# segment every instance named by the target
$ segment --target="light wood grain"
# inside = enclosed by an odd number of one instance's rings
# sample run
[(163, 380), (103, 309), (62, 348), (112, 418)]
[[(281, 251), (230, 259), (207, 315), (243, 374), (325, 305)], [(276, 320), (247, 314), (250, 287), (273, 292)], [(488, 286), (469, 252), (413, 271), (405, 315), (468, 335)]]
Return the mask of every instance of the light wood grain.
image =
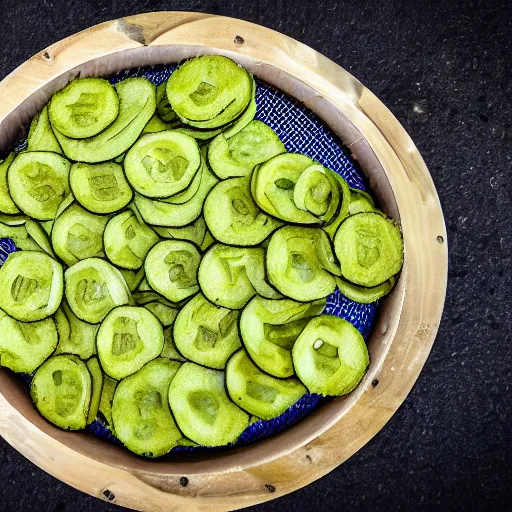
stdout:
[[(154, 462), (142, 459), (86, 434), (62, 432), (44, 421), (33, 407), (28, 396), (12, 376), (0, 370), (0, 433), (7, 441), (38, 466), (74, 487), (105, 500), (110, 491), (114, 503), (141, 510), (192, 511), (225, 511), (252, 505), (289, 493), (325, 475), (357, 451), (380, 430), (404, 400), (414, 384), (432, 347), (443, 309), (447, 274), (447, 250), (445, 226), (437, 194), (427, 169), (412, 140), (387, 108), (350, 74), (311, 48), (274, 31), (243, 21), (194, 13), (149, 13), (105, 23), (70, 37), (35, 55), (0, 83), (0, 149), (21, 133), (24, 125), (46, 102), (52, 94), (76, 76), (102, 75), (134, 66), (171, 62), (206, 53), (227, 55), (247, 67), (250, 71), (301, 100), (324, 120), (350, 148), (361, 165), (387, 214), (401, 220), (405, 244), (405, 263), (399, 283), (384, 304), (369, 344), (372, 362), (368, 373), (351, 396), (333, 400), (287, 431), (250, 446), (212, 455), (168, 456)], [(186, 488), (179, 484), (182, 475), (190, 479)], [(244, 39), (243, 45), (235, 42), (236, 35)]]

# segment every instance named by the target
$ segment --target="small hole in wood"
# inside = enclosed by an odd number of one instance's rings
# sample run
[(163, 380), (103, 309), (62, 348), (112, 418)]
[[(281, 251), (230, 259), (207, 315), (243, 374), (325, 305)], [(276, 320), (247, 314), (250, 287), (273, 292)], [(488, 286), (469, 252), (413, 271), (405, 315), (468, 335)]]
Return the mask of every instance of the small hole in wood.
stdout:
[(45, 52), (44, 54), (44, 58), (47, 58), (45, 59), (50, 60), (50, 56), (48, 52)]
[(179, 482), (182, 487), (186, 487), (188, 485), (189, 481), (190, 480), (186, 477), (181, 477)]
[(103, 495), (110, 501), (113, 501), (115, 499), (115, 495), (108, 489), (104, 490), (106, 491), (103, 491)]
[(442, 236), (437, 236), (437, 241), (440, 243), (444, 243), (444, 237)]
[(306, 455), (306, 459), (311, 463), (312, 463), (312, 459), (310, 455)]
[(243, 37), (242, 37), (238, 35), (234, 38), (234, 43), (237, 44), (243, 44), (245, 42)]
[(378, 379), (374, 379), (372, 382), (372, 385), (374, 388), (378, 386), (379, 382), (379, 380)]
[(269, 484), (265, 484), (265, 488), (271, 493), (274, 493), (276, 491), (276, 487), (273, 485)]

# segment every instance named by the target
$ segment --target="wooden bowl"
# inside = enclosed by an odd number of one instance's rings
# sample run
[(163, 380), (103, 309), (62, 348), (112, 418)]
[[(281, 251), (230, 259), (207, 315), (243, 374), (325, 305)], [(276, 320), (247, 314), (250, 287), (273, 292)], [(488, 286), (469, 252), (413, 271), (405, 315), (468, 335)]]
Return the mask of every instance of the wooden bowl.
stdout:
[(0, 83), (0, 149), (20, 136), (20, 127), (41, 109), (53, 93), (78, 76), (104, 75), (132, 67), (173, 62), (201, 54), (223, 54), (235, 60), (257, 76), (287, 92), (318, 114), (350, 149), (367, 176), (373, 190), (387, 214), (401, 221), (405, 245), (405, 260), (401, 277), (393, 293), (385, 300), (369, 343), (372, 364), (358, 388), (347, 397), (332, 400), (290, 429), (256, 444), (215, 454), (174, 456), (157, 460), (146, 460), (88, 434), (63, 432), (45, 421), (34, 408), (28, 394), (8, 371), (0, 371), (0, 434), (14, 447), (41, 468), (69, 484), (96, 497), (135, 509), (175, 511), (225, 511), (252, 505), (289, 493), (323, 476), (356, 452), (383, 427), (411, 390), (432, 347), (442, 314), (447, 278), (447, 248), (444, 221), (435, 187), (417, 148), (395, 117), (375, 96), (345, 70), (312, 49), (284, 35), (244, 21), (196, 13), (156, 12), (112, 21), (90, 28), (55, 44), (28, 60)]

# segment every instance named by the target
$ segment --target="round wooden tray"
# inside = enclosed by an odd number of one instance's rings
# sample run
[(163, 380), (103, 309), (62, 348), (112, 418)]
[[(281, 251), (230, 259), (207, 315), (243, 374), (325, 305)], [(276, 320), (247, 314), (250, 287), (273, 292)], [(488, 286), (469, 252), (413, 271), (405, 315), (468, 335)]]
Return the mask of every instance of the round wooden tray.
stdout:
[(43, 420), (16, 379), (4, 370), (0, 371), (0, 434), (15, 448), (41, 468), (69, 484), (98, 498), (139, 510), (226, 511), (270, 500), (306, 485), (337, 467), (373, 437), (393, 415), (415, 383), (433, 344), (442, 314), (447, 278), (447, 248), (444, 221), (436, 190), (417, 148), (398, 121), (376, 97), (345, 70), (312, 49), (284, 35), (244, 21), (196, 13), (157, 12), (112, 21), (90, 28), (55, 44), (28, 60), (0, 83), (0, 149), (21, 135), (21, 127), (40, 110), (54, 92), (77, 76), (103, 75), (137, 66), (168, 63), (201, 54), (223, 54), (239, 62), (257, 76), (291, 94), (319, 115), (350, 149), (359, 162), (384, 210), (402, 223), (405, 246), (405, 262), (399, 283), (384, 303), (369, 343), (372, 364), (362, 383), (350, 396), (333, 400), (287, 431), (255, 444), (210, 455), (174, 456), (153, 461), (145, 460), (87, 434), (63, 432)]

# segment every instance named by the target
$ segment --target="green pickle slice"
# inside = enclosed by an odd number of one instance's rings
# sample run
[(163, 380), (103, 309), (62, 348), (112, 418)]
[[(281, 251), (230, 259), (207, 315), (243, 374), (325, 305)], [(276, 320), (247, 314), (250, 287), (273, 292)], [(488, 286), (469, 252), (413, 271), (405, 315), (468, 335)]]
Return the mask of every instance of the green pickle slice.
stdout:
[(122, 81), (115, 86), (116, 91), (119, 97), (119, 114), (111, 125), (94, 136), (82, 139), (69, 138), (57, 129), (53, 130), (66, 156), (72, 160), (89, 163), (102, 162), (116, 158), (133, 145), (156, 110), (156, 101), (155, 86), (143, 78), (129, 78)]
[(251, 101), (253, 83), (252, 78), (247, 71), (228, 58), (221, 56), (202, 56), (187, 61), (183, 64), (173, 73), (168, 81), (166, 92), (171, 106), (178, 116), (186, 123), (197, 128), (208, 129), (220, 127), (230, 122), (242, 113)]
[(215, 174), (222, 179), (243, 176), (248, 177), (255, 166), (266, 161), (279, 154), (287, 152), (284, 145), (274, 131), (263, 122), (255, 120), (229, 138), (226, 133), (218, 135), (211, 143), (208, 150), (208, 160)]
[(292, 350), (293, 361), (297, 375), (306, 386), (310, 392), (325, 395), (340, 396), (348, 393), (356, 387), (363, 377), (369, 364), (369, 354), (363, 338), (357, 329), (344, 319), (334, 316), (322, 315), (311, 320), (296, 340)]
[(172, 381), (169, 391), (169, 403), (173, 414), (180, 429), (186, 437), (203, 446), (220, 446), (235, 442), (249, 424), (249, 416), (230, 400), (225, 389), (225, 372), (209, 369), (189, 362), (183, 364)]
[(59, 206), (70, 191), (68, 180), (70, 168), (70, 162), (60, 155), (48, 152), (26, 152), (18, 154), (9, 168), (7, 177), (9, 189), (12, 198), (16, 205), (26, 214), (35, 219), (42, 220), (51, 220), (55, 218)]
[(152, 457), (159, 457), (170, 451), (182, 437), (169, 408), (168, 399), (169, 387), (175, 377), (181, 363), (163, 358), (159, 358), (149, 363), (136, 373), (128, 377), (119, 383), (115, 392), (112, 407), (112, 416), (116, 437), (131, 451), (137, 454)]
[(238, 323), (239, 311), (235, 311), (217, 307), (210, 303), (202, 294), (198, 294), (180, 310), (175, 322), (173, 331), (175, 344), (180, 353), (188, 359), (199, 364), (216, 369), (224, 369), (227, 361), (232, 354), (241, 347), (238, 331)]
[(96, 340), (98, 356), (105, 373), (112, 378), (119, 380), (134, 373), (147, 363), (160, 355), (164, 342), (163, 327), (155, 316), (144, 307), (122, 306), (116, 308), (109, 313), (102, 323), (98, 331)]
[(86, 78), (74, 80), (62, 90), (54, 94), (49, 104), (49, 115), (52, 126), (66, 136), (75, 139), (82, 139), (95, 136), (115, 121), (119, 113), (119, 99), (113, 86), (106, 80), (98, 78)]
[(362, 190), (354, 189), (350, 189), (351, 194), (350, 197), (350, 201), (348, 211), (348, 215), (354, 215), (358, 213), (369, 212), (375, 211), (375, 205), (372, 197), (366, 192)]
[(176, 239), (187, 240), (192, 242), (199, 246), (202, 244), (205, 238), (206, 230), (206, 224), (203, 216), (201, 216), (190, 225), (181, 227), (155, 227), (155, 232), (161, 237), (167, 239)]
[(86, 427), (91, 397), (91, 376), (85, 363), (75, 356), (69, 355), (59, 355), (50, 358), (42, 364), (36, 372), (32, 381), (30, 391), (33, 402), (43, 417), (55, 425), (66, 430), (79, 430)]
[(320, 300), (310, 303), (298, 303), (287, 299), (279, 300), (268, 300), (261, 297), (255, 297), (247, 305), (242, 312), (240, 319), (240, 331), (245, 348), (257, 366), (267, 373), (276, 377), (282, 378), (291, 377), (294, 373), (291, 351), (296, 340), (311, 318), (321, 313), (325, 306), (325, 300)]
[(39, 321), (27, 323), (20, 322), (0, 310), (0, 330), (3, 334), (0, 338), (0, 366), (9, 368), (16, 372), (31, 373), (35, 371), (54, 351), (58, 341), (58, 336), (55, 322), (50, 318)]
[(140, 221), (133, 211), (129, 210), (115, 216), (109, 220), (105, 228), (103, 236), (106, 256), (114, 265), (127, 269), (132, 269), (136, 270), (142, 267), (145, 258), (149, 251), (159, 240), (158, 235), (149, 227), (145, 223)]
[(372, 287), (382, 284), (401, 270), (403, 261), (403, 242), (399, 226), (395, 221), (385, 218), (378, 213), (361, 213), (349, 217), (344, 220), (337, 232), (334, 242), (335, 251), (341, 266), (343, 277), (354, 284), (367, 287)]
[(138, 140), (130, 149), (127, 154), (124, 163), (127, 179), (137, 192), (147, 197), (160, 198), (169, 197), (182, 191), (188, 187), (201, 166), (201, 156), (199, 148), (196, 142), (193, 138), (175, 131), (170, 130), (145, 135)]
[(93, 164), (77, 163), (72, 165), (70, 173), (70, 186), (74, 196), (79, 203), (85, 208), (93, 213), (104, 214), (114, 213), (128, 205), (133, 197), (133, 193), (125, 178), (122, 167), (114, 162), (108, 162), (100, 164)]
[(178, 302), (196, 293), (199, 289), (197, 282), (197, 270), (201, 259), (201, 255), (195, 246), (189, 242), (178, 240), (167, 240), (158, 243), (149, 252), (145, 261), (145, 269), (146, 277), (152, 289), (173, 302)]
[(15, 319), (25, 322), (31, 322), (41, 320), (50, 316), (58, 309), (63, 295), (63, 270), (61, 265), (45, 253), (32, 251), (23, 251), (10, 253), (0, 270), (0, 308)]
[(7, 176), (8, 170), (13, 161), (15, 157), (15, 153), (11, 153), (5, 160), (0, 160), (0, 212), (4, 214), (11, 215), (15, 215), (20, 213), (20, 210), (13, 201), (9, 191), (7, 180)]
[(337, 286), (343, 295), (356, 302), (367, 304), (374, 302), (389, 294), (393, 288), (396, 280), (393, 276), (390, 279), (381, 284), (374, 287), (365, 287), (354, 284), (339, 278), (336, 279)]
[(231, 245), (250, 246), (259, 244), (280, 226), (282, 222), (267, 215), (259, 209), (253, 200), (250, 191), (250, 184), (248, 178), (232, 178), (218, 183), (209, 194), (204, 204), (204, 217), (211, 234), (220, 242)]
[(296, 402), (302, 396), (308, 392), (302, 383), (297, 378), (283, 379), (277, 379), (264, 373), (254, 365), (244, 350), (240, 350), (229, 360), (226, 370), (226, 384), (229, 395), (234, 402), (248, 413), (267, 420), (277, 417)]
[(92, 324), (101, 322), (114, 307), (128, 304), (130, 300), (130, 292), (121, 273), (106, 261), (96, 258), (91, 258), (81, 261), (68, 268), (65, 273), (65, 292), (67, 301), (72, 311), (79, 319)]
[(97, 418), (107, 427), (113, 432), (112, 408), (112, 404), (114, 396), (118, 383), (118, 381), (112, 379), (106, 375), (103, 375), (103, 385), (100, 398), (99, 409), (97, 414)]
[(69, 206), (62, 211), (57, 217), (54, 223), (51, 234), (51, 240), (54, 251), (61, 260), (68, 265), (72, 265), (87, 258), (98, 257), (105, 257), (103, 241), (103, 234), (109, 218), (91, 213), (82, 208), (78, 203), (72, 202)]
[(266, 256), (266, 266), (269, 280), (272, 285), (284, 295), (298, 301), (311, 301), (325, 297), (334, 291), (336, 284), (334, 273), (339, 273), (326, 233), (320, 229), (310, 228), (301, 228), (293, 226), (285, 226), (275, 232), (271, 237)]

